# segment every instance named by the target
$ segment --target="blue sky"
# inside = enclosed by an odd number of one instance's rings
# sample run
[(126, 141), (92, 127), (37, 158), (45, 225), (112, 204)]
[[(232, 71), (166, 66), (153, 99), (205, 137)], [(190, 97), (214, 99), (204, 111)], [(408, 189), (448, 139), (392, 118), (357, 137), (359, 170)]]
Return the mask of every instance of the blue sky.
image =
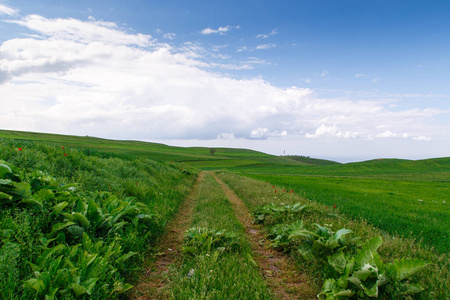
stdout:
[(283, 1), (8, 1), (0, 1), (0, 128), (164, 142), (171, 145), (243, 147), (275, 154), (300, 154), (333, 159), (344, 162), (383, 157), (393, 157), (417, 159), (450, 155), (450, 1), (337, 1), (333, 0)]

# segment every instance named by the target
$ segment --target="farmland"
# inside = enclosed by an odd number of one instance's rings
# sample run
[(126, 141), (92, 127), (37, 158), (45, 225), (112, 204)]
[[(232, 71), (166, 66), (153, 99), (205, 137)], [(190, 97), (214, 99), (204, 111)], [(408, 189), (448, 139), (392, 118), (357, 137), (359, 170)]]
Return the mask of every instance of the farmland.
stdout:
[[(100, 299), (108, 295), (113, 298), (129, 293), (128, 288), (138, 283), (144, 261), (158, 260), (158, 241), (165, 232), (166, 225), (177, 216), (178, 210), (202, 170), (213, 170), (240, 198), (267, 236), (267, 246), (277, 249), (295, 261), (295, 267), (309, 276), (315, 294), (332, 295), (340, 292), (354, 298), (379, 292), (394, 298), (403, 293), (429, 299), (444, 299), (450, 292), (446, 283), (449, 279), (450, 211), (448, 189), (450, 185), (450, 158), (444, 158), (416, 161), (386, 159), (347, 164), (304, 157), (278, 157), (246, 149), (216, 148), (213, 156), (208, 148), (186, 148), (134, 141), (115, 141), (95, 138), (8, 131), (0, 131), (3, 189), (0, 219), (2, 238), (0, 246), (0, 267), (12, 276), (2, 279), (2, 298), (25, 299), (47, 295)], [(252, 243), (244, 233), (242, 221), (237, 220), (229, 200), (208, 172), (199, 184), (184, 244), (180, 246), (180, 258), (169, 273), (169, 284), (161, 288), (167, 297), (185, 299), (199, 296), (236, 297), (251, 299), (277, 296), (271, 293), (267, 277), (261, 276)], [(350, 268), (352, 259), (361, 262), (367, 250), (380, 259), (371, 262), (388, 280), (361, 290), (350, 282), (348, 288), (336, 285), (344, 280), (355, 283), (362, 271), (357, 265)], [(91, 271), (78, 274), (74, 271), (58, 276), (51, 273), (60, 267), (86, 270), (75, 265), (83, 262), (77, 249), (83, 249), (95, 259), (90, 264), (108, 261), (107, 267), (114, 271), (115, 277), (107, 278)], [(320, 227), (323, 235), (316, 243), (327, 245), (338, 231), (349, 239), (335, 238), (339, 244), (348, 243), (345, 248), (307, 248), (305, 242), (314, 240)], [(111, 206), (131, 208), (129, 217), (115, 217)], [(217, 236), (222, 241), (216, 246), (200, 243), (201, 238)], [(347, 261), (348, 278), (339, 273), (335, 261)], [(234, 285), (234, 277), (245, 285), (232, 288), (236, 295), (227, 294), (221, 287)], [(118, 250), (116, 254), (106, 258), (108, 246)], [(405, 278), (391, 275), (401, 269), (408, 274)], [(61, 265), (55, 265), (44, 257), (53, 257)], [(285, 289), (295, 296), (295, 289), (286, 285)], [(206, 271), (211, 273), (207, 280), (202, 276)], [(99, 248), (88, 248), (91, 243)]]

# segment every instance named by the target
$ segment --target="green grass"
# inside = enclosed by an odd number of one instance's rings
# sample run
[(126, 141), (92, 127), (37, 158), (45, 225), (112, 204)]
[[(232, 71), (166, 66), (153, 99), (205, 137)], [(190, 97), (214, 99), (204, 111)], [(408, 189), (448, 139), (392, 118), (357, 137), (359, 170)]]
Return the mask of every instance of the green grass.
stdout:
[[(64, 144), (2, 139), (0, 145), (0, 160), (6, 162), (16, 176), (1, 174), (0, 215), (0, 284), (2, 288), (0, 296), (7, 299), (39, 299), (53, 295), (61, 299), (73, 299), (90, 293), (90, 299), (116, 298), (133, 283), (135, 272), (139, 270), (149, 248), (163, 232), (166, 223), (173, 216), (182, 200), (187, 194), (195, 179), (195, 175), (189, 175), (177, 165), (157, 162), (148, 159), (125, 156), (121, 158), (107, 153), (73, 148)], [(77, 191), (59, 189), (73, 185)], [(25, 202), (16, 203), (23, 198)]]
[(295, 161), (284, 157), (279, 157), (252, 150), (244, 149), (216, 148), (215, 154), (211, 156), (210, 148), (194, 147), (173, 147), (161, 144), (136, 141), (121, 141), (104, 139), (92, 137), (87, 137), (38, 133), (15, 131), (0, 130), (0, 138), (19, 141), (43, 141), (60, 145), (62, 144), (71, 147), (87, 149), (121, 157), (133, 157), (148, 158), (156, 161), (173, 162), (183, 162), (191, 164), (196, 167), (202, 169), (209, 169), (226, 168), (244, 165), (264, 163), (274, 163), (284, 165), (303, 165), (304, 163)]
[(432, 182), (402, 181), (344, 178), (262, 175), (247, 175), (253, 178), (269, 182), (282, 187), (286, 190), (293, 189), (308, 199), (322, 203), (331, 209), (336, 204), (339, 209), (355, 219), (364, 218), (377, 227), (393, 234), (399, 234), (406, 237), (421, 240), (423, 244), (434, 247), (441, 252), (450, 252), (450, 215), (449, 194), (450, 182)]
[[(250, 211), (255, 211), (263, 205), (272, 203), (287, 204), (301, 203), (309, 206), (306, 212), (295, 218), (303, 219), (307, 230), (315, 231), (316, 227), (312, 223), (317, 223), (323, 225), (327, 224), (334, 231), (343, 228), (351, 229), (354, 235), (359, 237), (364, 241), (378, 235), (382, 237), (383, 243), (379, 252), (384, 262), (392, 262), (396, 259), (413, 258), (424, 260), (432, 263), (412, 278), (426, 289), (418, 299), (445, 299), (450, 293), (450, 287), (448, 283), (450, 279), (450, 255), (446, 253), (440, 253), (411, 239), (391, 234), (370, 224), (364, 219), (358, 219), (352, 218), (342, 211), (338, 204), (336, 209), (316, 201), (312, 201), (288, 190), (284, 186), (244, 177), (228, 172), (217, 172), (218, 176), (231, 187), (244, 202)], [(296, 257), (301, 268), (300, 272), (306, 272), (314, 278), (318, 288), (323, 284), (323, 264), (315, 258), (307, 259), (297, 252), (291, 253)]]
[(269, 163), (250, 166), (239, 166), (230, 168), (231, 171), (243, 173), (282, 175), (341, 177), (366, 178), (393, 180), (422, 181), (439, 181), (450, 182), (450, 158), (445, 158), (440, 158), (412, 161), (408, 160), (392, 159), (373, 160), (355, 163), (341, 164), (333, 164), (321, 166), (302, 166), (282, 165)]
[(235, 235), (239, 245), (238, 250), (221, 252), (222, 251), (190, 251), (185, 257), (181, 266), (172, 270), (171, 282), (169, 286), (172, 299), (272, 299), (271, 293), (267, 289), (263, 279), (251, 258), (250, 248), (245, 238), (244, 228), (235, 216), (231, 204), (219, 185), (210, 174), (207, 174), (200, 186), (197, 203), (193, 215), (192, 228), (206, 228), (215, 232), (225, 229), (227, 233)]
[[(119, 198), (134, 196), (153, 211), (161, 215), (162, 225), (175, 214), (179, 203), (193, 182), (195, 168), (210, 170), (224, 169), (262, 180), (256, 181), (229, 174), (222, 178), (242, 197), (249, 209), (273, 202), (293, 203), (298, 201), (297, 193), (310, 200), (301, 200), (315, 208), (306, 221), (350, 228), (365, 240), (376, 234), (382, 235), (384, 242), (380, 252), (387, 261), (403, 257), (417, 257), (434, 262), (416, 279), (428, 289), (424, 299), (445, 299), (444, 295), (450, 294), (447, 284), (449, 280), (450, 200), (448, 189), (450, 182), (450, 157), (421, 160), (381, 159), (356, 163), (340, 164), (334, 162), (303, 157), (278, 157), (251, 150), (218, 148), (213, 156), (208, 148), (193, 147), (186, 148), (134, 141), (117, 141), (88, 137), (81, 137), (0, 130), (0, 158), (23, 168), (23, 176), (37, 169), (44, 170), (62, 182), (77, 182), (85, 192), (106, 191)], [(209, 178), (201, 195), (208, 195), (201, 201), (213, 201), (199, 209), (194, 224), (214, 228), (229, 226), (229, 230), (241, 237), (239, 225), (235, 223), (223, 194)], [(218, 269), (229, 268), (233, 274), (244, 273), (235, 262), (225, 268), (226, 262), (202, 254), (184, 265), (178, 272), (181, 292), (183, 285), (191, 284), (189, 272), (196, 268), (204, 275), (208, 266), (213, 265)], [(40, 237), (27, 228), (34, 224), (45, 224), (46, 218), (23, 211), (14, 215), (19, 238), (27, 237), (30, 247), (38, 246)], [(18, 273), (13, 270), (30, 268), (20, 264), (12, 245), (1, 244), (0, 268), (12, 267), (6, 273), (11, 275), (8, 282), (14, 282)], [(227, 274), (221, 274), (207, 282), (199, 277), (199, 281), (186, 290), (186, 297), (201, 297), (205, 295), (204, 289), (217, 288), (221, 281), (228, 286)], [(314, 275), (316, 264), (300, 261)], [(229, 261), (238, 260), (233, 253), (227, 253)], [(239, 261), (250, 270), (251, 262), (245, 260)], [(244, 282), (250, 282), (254, 277), (250, 271)], [(240, 238), (239, 242), (245, 249), (245, 239)], [(4, 263), (5, 252), (11, 264)], [(292, 189), (296, 194), (284, 192)], [(215, 205), (221, 211), (215, 212)], [(259, 295), (255, 289), (253, 296)], [(205, 292), (213, 298), (217, 296)], [(318, 276), (318, 284), (322, 279)]]

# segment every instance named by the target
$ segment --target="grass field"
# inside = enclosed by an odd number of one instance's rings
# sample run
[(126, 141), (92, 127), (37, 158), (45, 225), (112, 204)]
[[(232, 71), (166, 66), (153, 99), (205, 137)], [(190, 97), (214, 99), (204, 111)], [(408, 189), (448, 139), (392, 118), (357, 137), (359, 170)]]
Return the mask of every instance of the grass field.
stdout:
[(448, 203), (450, 183), (446, 182), (401, 181), (393, 180), (326, 177), (259, 175), (252, 174), (247, 176), (264, 181), (283, 187), (283, 190), (293, 190), (308, 199), (322, 203), (331, 209), (334, 205), (351, 217), (365, 219), (379, 228), (391, 233), (421, 240), (424, 244), (434, 247), (441, 252), (450, 252), (450, 207)]
[[(11, 167), (2, 167), (2, 186), (0, 220), (2, 239), (0, 246), (0, 269), (13, 276), (1, 277), (3, 298), (26, 299), (34, 296), (49, 295), (54, 292), (69, 298), (91, 293), (97, 300), (108, 293), (114, 298), (127, 289), (129, 282), (133, 283), (136, 267), (145, 257), (144, 244), (155, 242), (164, 230), (165, 225), (174, 215), (193, 183), (198, 170), (230, 170), (222, 177), (242, 198), (249, 210), (259, 209), (267, 203), (292, 203), (302, 201), (314, 207), (314, 211), (302, 217), (310, 230), (314, 229), (313, 222), (349, 228), (366, 240), (377, 234), (383, 237), (383, 246), (379, 249), (384, 260), (391, 262), (402, 257), (415, 257), (431, 262), (422, 275), (412, 278), (427, 289), (419, 295), (425, 299), (445, 299), (443, 295), (450, 292), (444, 283), (449, 281), (450, 209), (450, 157), (414, 161), (397, 159), (383, 159), (345, 164), (305, 157), (278, 157), (251, 150), (217, 148), (213, 156), (208, 148), (186, 148), (134, 141), (117, 141), (88, 137), (81, 137), (0, 130), (0, 160)], [(130, 266), (124, 269), (119, 260), (111, 263), (110, 267), (119, 270), (114, 278), (101, 277), (98, 282), (117, 281), (123, 286), (115, 292), (95, 289), (96, 284), (89, 280), (89, 275), (79, 282), (62, 281), (57, 284), (70, 288), (41, 291), (33, 287), (41, 278), (31, 272), (39, 269), (47, 274), (56, 267), (41, 256), (49, 253), (62, 255), (77, 245), (82, 240), (82, 232), (89, 233), (89, 239), (96, 243), (100, 235), (105, 246), (114, 240), (123, 248), (118, 253), (129, 256)], [(71, 217), (70, 212), (89, 215), (87, 208), (93, 200), (106, 213), (105, 203), (129, 201), (130, 197), (143, 204), (154, 220), (147, 240), (138, 238), (141, 228), (138, 221), (129, 218), (130, 225), (118, 222), (120, 239), (94, 230), (81, 216)], [(244, 253), (248, 253), (241, 231), (219, 187), (209, 178), (204, 182), (198, 206), (193, 216), (193, 224), (213, 230), (225, 228), (239, 237), (237, 241)], [(220, 285), (228, 280), (224, 274), (209, 282), (197, 281), (198, 286), (183, 287), (194, 265), (200, 263), (203, 268), (233, 269), (236, 264), (248, 264), (228, 253), (227, 260), (199, 261), (200, 256), (189, 257), (172, 278), (172, 289), (189, 297), (198, 294), (198, 288), (205, 284)], [(60, 185), (75, 184), (83, 205), (60, 197), (51, 198), (52, 193), (58, 196), (56, 186), (45, 188), (36, 186), (38, 175), (35, 171), (43, 171)], [(300, 266), (321, 284), (327, 272), (323, 260), (308, 262), (298, 256)], [(249, 266), (246, 275), (237, 268), (236, 272), (246, 277), (242, 281), (259, 288), (247, 295), (256, 295), (266, 288)], [(390, 295), (400, 294), (405, 285), (399, 285), (384, 291)], [(101, 259), (104, 250), (88, 248)], [(67, 238), (53, 240), (57, 232), (64, 232)], [(275, 230), (288, 230), (290, 224), (285, 224)], [(5, 204), (9, 201), (21, 201), (28, 204)], [(31, 224), (38, 224), (39, 230), (30, 230)], [(88, 238), (83, 238), (83, 247), (88, 247)], [(8, 168), (13, 168), (12, 175), (8, 175)], [(95, 192), (107, 196), (96, 197)], [(50, 213), (53, 217), (45, 218), (46, 213)], [(285, 241), (289, 248), (296, 247)], [(17, 183), (9, 182), (12, 177)], [(50, 190), (44, 193), (39, 189)]]

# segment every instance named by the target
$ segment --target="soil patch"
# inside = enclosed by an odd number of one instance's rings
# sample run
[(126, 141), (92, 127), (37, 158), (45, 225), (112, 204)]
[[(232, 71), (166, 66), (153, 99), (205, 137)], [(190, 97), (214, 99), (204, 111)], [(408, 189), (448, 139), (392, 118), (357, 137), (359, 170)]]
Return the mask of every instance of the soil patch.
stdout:
[(214, 174), (212, 175), (220, 185), (232, 204), (236, 215), (245, 228), (246, 236), (251, 243), (254, 259), (257, 263), (268, 285), (277, 297), (281, 299), (316, 299), (315, 291), (312, 287), (306, 275), (300, 273), (296, 270), (294, 260), (271, 248), (266, 238), (262, 227), (252, 223), (252, 219), (247, 208), (241, 199), (224, 183)]
[(199, 186), (205, 174), (201, 172), (198, 177), (196, 182), (185, 200), (180, 206), (178, 213), (167, 226), (166, 232), (162, 237), (159, 243), (159, 249), (154, 261), (151, 262), (142, 275), (139, 281), (132, 290), (129, 296), (130, 299), (137, 299), (141, 300), (148, 299), (167, 299), (169, 296), (164, 289), (165, 284), (168, 278), (168, 270), (169, 266), (177, 262), (182, 257), (181, 248), (183, 244), (184, 232), (188, 230), (191, 223), (191, 219), (198, 192)]

